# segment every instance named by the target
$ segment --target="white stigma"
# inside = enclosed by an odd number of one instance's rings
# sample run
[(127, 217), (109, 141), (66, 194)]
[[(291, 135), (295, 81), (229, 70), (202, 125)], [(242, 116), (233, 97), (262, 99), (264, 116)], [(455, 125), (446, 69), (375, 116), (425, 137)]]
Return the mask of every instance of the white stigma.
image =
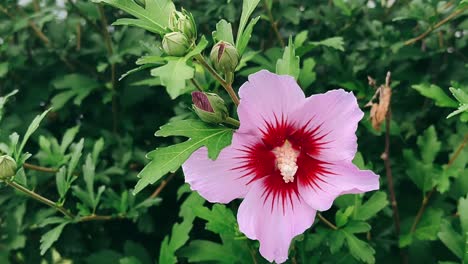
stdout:
[(272, 150), (276, 158), (276, 165), (280, 172), (283, 177), (284, 183), (293, 182), (294, 180), (294, 176), (298, 169), (296, 162), (299, 155), (299, 151), (295, 150), (290, 143), (286, 140), (282, 146), (277, 147)]

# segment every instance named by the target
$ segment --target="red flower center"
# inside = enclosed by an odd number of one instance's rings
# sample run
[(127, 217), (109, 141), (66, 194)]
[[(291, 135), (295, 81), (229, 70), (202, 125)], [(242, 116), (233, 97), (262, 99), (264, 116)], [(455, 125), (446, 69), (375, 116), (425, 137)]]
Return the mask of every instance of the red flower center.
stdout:
[(243, 151), (244, 155), (240, 156), (241, 166), (234, 168), (235, 170), (239, 170), (243, 173), (241, 177), (251, 177), (249, 184), (256, 181), (261, 181), (264, 186), (264, 192), (262, 196), (265, 200), (272, 197), (272, 209), (275, 204), (279, 202), (284, 206), (285, 201), (291, 200), (293, 194), (300, 198), (298, 190), (299, 185), (315, 188), (320, 188), (318, 183), (323, 180), (319, 177), (325, 173), (330, 173), (325, 166), (329, 163), (316, 159), (321, 149), (325, 148), (326, 142), (324, 140), (326, 133), (322, 130), (320, 125), (311, 129), (308, 123), (302, 126), (289, 122), (283, 118), (279, 121), (277, 117), (273, 124), (266, 122), (266, 129), (262, 133), (262, 137), (260, 141), (253, 145), (244, 147)]

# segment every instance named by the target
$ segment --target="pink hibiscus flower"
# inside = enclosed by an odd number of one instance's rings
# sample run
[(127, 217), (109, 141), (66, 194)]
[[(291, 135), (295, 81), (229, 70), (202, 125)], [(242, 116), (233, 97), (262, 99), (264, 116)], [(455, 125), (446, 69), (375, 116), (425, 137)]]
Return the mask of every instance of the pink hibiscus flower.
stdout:
[(264, 70), (249, 76), (249, 80), (240, 89), (241, 100), (238, 110), (241, 126), (233, 135), (232, 145), (222, 150), (218, 158), (214, 161), (208, 158), (206, 147), (202, 148), (193, 153), (183, 166), (186, 182), (203, 197), (212, 203), (227, 203), (237, 198), (244, 198), (239, 208), (237, 217), (240, 231), (251, 239), (260, 240), (260, 254), (271, 262), (281, 263), (287, 260), (289, 247), (293, 238), (312, 226), (317, 211), (328, 211), (336, 197), (343, 194), (360, 193), (379, 189), (379, 176), (370, 171), (358, 169), (352, 162), (357, 150), (357, 139), (355, 134), (357, 126), (363, 115), (353, 94), (340, 90), (334, 90), (306, 98), (303, 92), (294, 79), (288, 76), (280, 76)]

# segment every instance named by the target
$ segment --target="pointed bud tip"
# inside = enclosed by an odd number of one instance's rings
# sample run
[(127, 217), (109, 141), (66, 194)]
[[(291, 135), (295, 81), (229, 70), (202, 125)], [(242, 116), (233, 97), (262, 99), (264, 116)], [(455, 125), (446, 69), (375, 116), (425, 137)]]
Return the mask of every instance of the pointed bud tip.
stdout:
[(8, 179), (12, 177), (16, 174), (17, 165), (15, 160), (9, 156), (7, 155), (2, 155), (4, 156), (0, 156), (0, 180), (4, 180)]
[(193, 92), (192, 93), (192, 101), (196, 107), (204, 111), (214, 113), (214, 109), (213, 109), (207, 96), (205, 93), (197, 91)]

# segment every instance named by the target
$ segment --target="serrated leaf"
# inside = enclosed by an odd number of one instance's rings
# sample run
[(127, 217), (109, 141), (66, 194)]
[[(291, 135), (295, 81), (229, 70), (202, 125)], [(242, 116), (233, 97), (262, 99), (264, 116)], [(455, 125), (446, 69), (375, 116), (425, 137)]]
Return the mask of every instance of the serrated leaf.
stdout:
[(260, 0), (243, 0), (242, 11), (241, 17), (240, 19), (238, 31), (237, 33), (236, 46), (240, 55), (242, 55), (241, 49), (239, 47), (240, 42), (242, 42), (240, 38), (244, 38), (244, 30), (247, 24), (247, 22), (249, 18), (257, 6), (259, 4)]
[(416, 90), (422, 95), (431, 99), (434, 100), (436, 105), (440, 107), (444, 107), (455, 108), (457, 107), (457, 103), (446, 94), (439, 86), (432, 84), (422, 83), (424, 84), (413, 85), (412, 88)]
[(460, 216), (460, 221), (462, 228), (462, 229), (465, 234), (468, 233), (468, 194), (464, 199), (463, 197), (459, 199), (458, 208), (458, 212)]
[(256, 25), (260, 18), (260, 16), (254, 18), (252, 18), (249, 23), (245, 29), (239, 40), (239, 37), (236, 42), (236, 47), (240, 56), (242, 57), (246, 49), (249, 42), (250, 41), (254, 26)]
[(66, 181), (66, 171), (65, 167), (61, 167), (57, 173), (56, 174), (56, 184), (58, 192), (60, 196), (60, 198), (63, 198), (65, 195), (69, 187)]
[(293, 77), (297, 80), (299, 76), (300, 72), (300, 62), (299, 57), (295, 55), (295, 50), (294, 45), (292, 41), (292, 37), (290, 37), (288, 46), (284, 49), (283, 57), (277, 61), (276, 68), (276, 73), (282, 75), (289, 75)]
[(386, 207), (389, 203), (387, 199), (387, 195), (385, 192), (379, 191), (380, 192), (375, 192), (364, 204), (360, 206), (354, 218), (354, 219), (358, 220), (362, 220), (364, 221), (369, 219), (376, 215), (377, 213)]
[(192, 240), (188, 246), (182, 249), (177, 253), (182, 257), (186, 257), (190, 263), (199, 262), (205, 262), (224, 263), (228, 264), (233, 263), (237, 263), (236, 252), (227, 251), (223, 245), (211, 241), (203, 240)]
[(73, 151), (68, 165), (67, 172), (67, 182), (70, 182), (74, 171), (77, 165), (82, 154), (83, 147), (84, 143), (84, 139), (82, 138), (78, 143), (74, 145)]
[(345, 209), (346, 210), (341, 209), (337, 211), (335, 216), (335, 220), (337, 227), (341, 227), (345, 225), (348, 221), (350, 217), (354, 210), (354, 206), (350, 206)]
[(355, 236), (352, 234), (345, 232), (346, 239), (348, 247), (352, 256), (357, 259), (363, 261), (363, 262), (372, 264), (375, 263), (375, 257), (374, 259), (375, 250), (367, 243), (359, 239)]
[(202, 36), (200, 40), (196, 46), (186, 55), (184, 57), (186, 61), (195, 56), (202, 53), (205, 48), (207, 47), (208, 43), (207, 38), (206, 40), (205, 36)]
[(363, 233), (368, 232), (371, 228), (371, 227), (368, 223), (361, 221), (350, 221), (344, 228), (344, 230), (350, 233)]
[(198, 120), (178, 120), (163, 126), (156, 134), (156, 136), (182, 136), (190, 138), (188, 141), (167, 147), (157, 149), (147, 154), (147, 157), (153, 160), (142, 170), (138, 176), (140, 179), (135, 188), (134, 193), (136, 194), (149, 184), (153, 184), (168, 172), (175, 172), (190, 156), (196, 150), (203, 146), (208, 147), (208, 156), (212, 159), (216, 159), (222, 149), (231, 144), (233, 130), (225, 127), (210, 125)]
[(42, 236), (40, 241), (41, 243), (40, 247), (40, 251), (41, 255), (44, 255), (49, 248), (53, 245), (53, 243), (57, 241), (61, 234), (63, 230), (63, 228), (69, 223), (63, 223), (50, 230)]
[(230, 210), (224, 205), (218, 204), (214, 204), (212, 210), (205, 207), (200, 207), (193, 210), (196, 216), (208, 221), (206, 225), (206, 229), (218, 234), (228, 233), (234, 236), (237, 224), (236, 219), (233, 214), (231, 210)]
[(464, 244), (463, 237), (463, 236), (454, 230), (453, 229), (450, 223), (446, 220), (444, 220), (441, 225), (440, 232), (439, 230), (438, 237), (442, 242), (454, 255), (461, 259), (463, 255)]
[(224, 41), (229, 43), (233, 45), (235, 45), (232, 31), (232, 27), (230, 23), (223, 19), (216, 24), (216, 30), (212, 34), (215, 41), (216, 42), (220, 41)]
[(172, 99), (176, 98), (180, 95), (185, 92), (184, 90), (186, 87), (186, 81), (191, 79), (194, 75), (194, 69), (186, 64), (186, 58), (178, 58), (177, 60), (173, 60), (169, 61), (166, 65), (151, 70), (151, 75), (160, 78), (162, 86), (165, 86), (168, 93)]
[(189, 239), (189, 233), (193, 226), (193, 220), (195, 219), (195, 215), (193, 213), (193, 208), (197, 208), (203, 205), (204, 199), (200, 197), (196, 192), (192, 192), (187, 198), (182, 205), (180, 211), (179, 215), (183, 217), (183, 221), (181, 223), (177, 223), (173, 226), (170, 238), (167, 235), (164, 239), (161, 245), (160, 253), (159, 258), (159, 263), (170, 264), (177, 263), (177, 259), (174, 253), (185, 244)]
[(169, 0), (149, 0), (145, 1), (146, 4), (145, 9), (133, 1), (123, 0), (94, 0), (95, 2), (99, 2), (106, 3), (122, 10), (126, 12), (139, 19), (141, 21), (133, 20), (135, 19), (118, 20), (120, 24), (126, 23), (129, 25), (139, 26), (152, 32), (158, 33), (162, 35), (169, 32), (168, 28), (169, 22), (169, 17), (175, 9), (174, 4)]
[(330, 247), (330, 251), (332, 254), (336, 254), (342, 247), (345, 241), (346, 235), (345, 237), (345, 233), (341, 230), (335, 230), (334, 232), (333, 230), (329, 236), (329, 239), (328, 239)]
[(299, 79), (298, 79), (300, 84), (303, 89), (305, 89), (311, 85), (316, 79), (316, 74), (314, 70), (316, 63), (314, 59), (312, 58), (308, 58), (303, 61), (303, 66), (300, 70)]
[(440, 229), (441, 222), (443, 214), (443, 211), (440, 209), (428, 209), (424, 214), (415, 231), (414, 234), (415, 237), (420, 240), (437, 240), (437, 235)]
[(434, 126), (432, 124), (429, 128), (424, 131), (422, 135), (417, 137), (417, 143), (420, 149), (423, 162), (428, 164), (433, 162), (441, 147), (441, 142), (439, 141), (438, 140), (436, 131)]
[(66, 150), (73, 141), (80, 128), (80, 126), (78, 125), (67, 130), (64, 135), (60, 146), (60, 150), (62, 154), (64, 154)]
[(313, 45), (318, 46), (324, 46), (336, 49), (337, 50), (344, 51), (344, 41), (342, 37), (332, 37), (320, 41), (314, 42), (309, 42)]
[(20, 155), (21, 155), (24, 148), (24, 147), (32, 134), (37, 130), (40, 124), (44, 118), (51, 110), (51, 108), (42, 113), (41, 115), (36, 116), (29, 126), (17, 151), (14, 153), (16, 153), (15, 157), (17, 161)]

